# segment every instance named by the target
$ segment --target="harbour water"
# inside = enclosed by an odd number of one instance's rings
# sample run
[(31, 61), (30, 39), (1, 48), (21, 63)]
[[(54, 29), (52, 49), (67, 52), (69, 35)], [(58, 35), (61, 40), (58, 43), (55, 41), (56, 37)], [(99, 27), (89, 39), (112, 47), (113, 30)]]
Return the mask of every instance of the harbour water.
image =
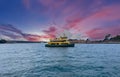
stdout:
[(120, 44), (76, 44), (75, 47), (67, 48), (48, 48), (44, 46), (46, 44), (40, 43), (31, 43), (27, 44), (23, 43), (25, 44), (0, 44), (0, 77), (120, 77)]

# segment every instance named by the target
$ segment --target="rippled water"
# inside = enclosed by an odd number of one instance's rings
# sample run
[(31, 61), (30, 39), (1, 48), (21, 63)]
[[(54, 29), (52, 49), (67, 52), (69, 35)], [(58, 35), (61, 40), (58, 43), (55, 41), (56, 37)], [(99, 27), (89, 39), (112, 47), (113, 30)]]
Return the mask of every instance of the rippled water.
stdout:
[(0, 77), (120, 77), (120, 44), (76, 44), (76, 46), (72, 48), (45, 48), (43, 43), (37, 43), (35, 44), (1, 44), (0, 47)]

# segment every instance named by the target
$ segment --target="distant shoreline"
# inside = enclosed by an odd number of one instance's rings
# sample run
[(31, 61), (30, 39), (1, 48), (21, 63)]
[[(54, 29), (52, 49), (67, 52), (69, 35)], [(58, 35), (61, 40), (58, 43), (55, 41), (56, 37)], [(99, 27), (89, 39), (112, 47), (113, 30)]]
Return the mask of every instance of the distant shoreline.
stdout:
[(46, 43), (43, 41), (38, 42), (28, 41), (7, 41), (3, 43), (0, 43), (1, 44), (9, 44), (22, 43)]
[[(95, 42), (97, 43), (74, 43), (77, 44), (120, 44), (120, 42), (103, 42), (99, 43)], [(17, 44), (26, 43), (30, 44), (28, 43), (48, 43), (46, 42), (8, 42), (6, 43), (0, 43), (1, 44)]]

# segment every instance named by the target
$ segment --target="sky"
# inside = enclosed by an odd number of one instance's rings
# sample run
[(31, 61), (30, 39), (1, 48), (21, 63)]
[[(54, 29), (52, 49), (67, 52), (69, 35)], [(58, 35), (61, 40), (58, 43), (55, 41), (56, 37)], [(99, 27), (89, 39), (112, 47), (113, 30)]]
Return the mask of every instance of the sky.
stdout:
[(0, 0), (0, 38), (3, 38), (9, 40), (21, 40), (36, 41), (40, 41), (47, 40), (51, 38), (54, 38), (61, 34), (61, 33), (66, 32), (69, 36), (70, 38), (79, 39), (85, 39), (87, 38), (93, 40), (103, 39), (104, 38), (106, 34), (111, 34), (112, 36), (119, 35), (120, 33), (120, 0)]

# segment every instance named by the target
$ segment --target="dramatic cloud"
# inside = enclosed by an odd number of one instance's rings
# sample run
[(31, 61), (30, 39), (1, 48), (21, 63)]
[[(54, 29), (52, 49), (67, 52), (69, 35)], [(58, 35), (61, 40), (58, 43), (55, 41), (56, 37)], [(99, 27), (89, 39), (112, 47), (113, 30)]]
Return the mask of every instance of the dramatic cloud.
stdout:
[(112, 26), (108, 28), (109, 27), (103, 28), (96, 28), (86, 32), (86, 33), (90, 38), (97, 39), (103, 39), (107, 34), (111, 34), (113, 36), (120, 34), (120, 25), (116, 26)]
[[(10, 38), (9, 40), (20, 40), (21, 39), (31, 41), (42, 41), (42, 39), (47, 39), (51, 37), (46, 35), (41, 35), (29, 34), (25, 33), (18, 29), (9, 24), (7, 25), (0, 25), (0, 32), (1, 36), (6, 36)], [(52, 28), (52, 30), (53, 30), (53, 29)]]
[(55, 38), (57, 33), (57, 28), (53, 26), (52, 26), (47, 29), (49, 30), (44, 30), (42, 31), (49, 35), (50, 38)]
[(16, 28), (9, 24), (6, 25), (2, 24), (4, 25), (0, 25), (0, 30), (5, 30), (15, 32), (21, 34), (22, 32)]
[[(118, 0), (109, 0), (111, 1), (105, 0), (22, 0), (22, 6), (24, 5), (25, 8), (30, 10), (25, 11), (25, 9), (20, 12), (22, 13), (20, 14), (24, 15), (26, 16), (24, 18), (27, 20), (21, 21), (20, 20), (18, 25), (22, 23), (20, 22), (23, 22), (22, 25), (24, 24), (25, 25), (27, 24), (27, 26), (25, 26), (23, 28), (25, 27), (25, 32), (27, 32), (28, 27), (30, 32), (32, 33), (34, 26), (34, 30), (35, 32), (35, 27), (37, 33), (41, 31), (46, 35), (39, 35), (29, 34), (25, 33), (20, 30), (17, 29), (11, 25), (7, 25), (10, 27), (4, 26), (0, 26), (0, 28), (6, 30), (6, 31), (10, 31), (20, 35), (21, 36), (25, 39), (28, 40), (38, 40), (51, 38), (55, 38), (57, 35), (57, 34), (61, 33), (65, 30), (66, 30), (74, 35), (78, 36), (80, 35), (91, 38), (92, 39), (99, 39), (103, 38), (106, 34), (110, 34), (115, 35), (120, 34), (119, 30), (120, 22), (120, 1)], [(12, 36), (12, 33), (8, 35), (5, 33), (4, 35), (6, 34), (6, 36)], [(51, 25), (52, 22), (56, 23), (54, 24), (56, 25)], [(14, 19), (13, 23), (14, 22), (19, 22)], [(11, 18), (15, 18), (14, 16)], [(9, 14), (10, 13), (6, 14), (9, 15)], [(18, 20), (20, 18), (19, 16)], [(21, 9), (20, 7), (19, 10)], [(17, 13), (17, 15), (16, 18), (18, 15)], [(35, 26), (38, 25), (40, 26)], [(18, 36), (13, 36), (16, 37)], [(17, 9), (16, 11), (18, 11)], [(21, 19), (23, 19), (22, 17)], [(31, 28), (31, 32), (30, 30)]]
[[(119, 30), (120, 30), (119, 28), (120, 22), (119, 23), (120, 17), (120, 10), (118, 10), (119, 6), (120, 5), (111, 5), (113, 6), (109, 6), (105, 7), (102, 9), (96, 12), (92, 13), (87, 16), (81, 17), (76, 17), (76, 20), (73, 16), (73, 19), (72, 17), (70, 18), (69, 16), (67, 23), (68, 24), (64, 27), (67, 29), (72, 29), (72, 30), (77, 32), (77, 33), (81, 32), (81, 29), (84, 33), (85, 35), (87, 31), (87, 36), (88, 34), (89, 38), (98, 39), (103, 38), (105, 35), (106, 34), (110, 33), (114, 35), (120, 34)], [(117, 30), (117, 33), (114, 34), (114, 30)], [(110, 23), (113, 24), (112, 27), (112, 29)], [(117, 27), (113, 25), (117, 25), (115, 24), (119, 25)], [(102, 28), (104, 29), (101, 29)]]

